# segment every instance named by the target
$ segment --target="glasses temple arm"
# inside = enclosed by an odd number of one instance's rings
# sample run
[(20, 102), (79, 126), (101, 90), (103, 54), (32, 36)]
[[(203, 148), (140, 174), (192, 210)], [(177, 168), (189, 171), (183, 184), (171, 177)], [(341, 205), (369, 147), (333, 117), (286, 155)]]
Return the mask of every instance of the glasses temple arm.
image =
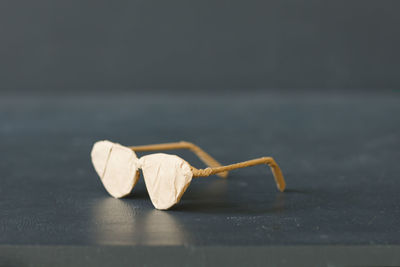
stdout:
[(264, 157), (255, 159), (234, 164), (230, 165), (210, 168), (202, 169), (197, 169), (192, 166), (193, 177), (205, 177), (222, 172), (226, 172), (231, 170), (253, 166), (263, 164), (269, 165), (274, 176), (275, 181), (278, 189), (282, 192), (285, 190), (286, 184), (282, 173), (280, 168), (273, 158), (269, 157)]
[[(187, 149), (191, 151), (204, 163), (211, 168), (218, 168), (223, 166), (220, 163), (198, 146), (192, 143), (184, 141), (180, 141), (182, 142), (168, 143), (156, 144), (140, 146), (132, 146), (130, 147), (133, 151), (138, 152), (151, 151), (168, 150), (183, 149)], [(222, 171), (215, 174), (225, 179), (228, 175), (228, 171)]]

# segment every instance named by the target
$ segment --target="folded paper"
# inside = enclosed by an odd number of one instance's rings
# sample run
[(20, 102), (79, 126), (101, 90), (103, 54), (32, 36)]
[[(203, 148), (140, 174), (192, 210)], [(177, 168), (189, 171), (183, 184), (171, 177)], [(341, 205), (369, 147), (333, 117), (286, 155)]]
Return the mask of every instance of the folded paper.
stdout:
[[(133, 147), (127, 147), (119, 144), (104, 140), (95, 143), (92, 149), (91, 156), (93, 165), (105, 188), (113, 197), (120, 198), (130, 194), (139, 179), (139, 170), (142, 170), (146, 186), (152, 202), (155, 208), (163, 210), (169, 209), (174, 205), (179, 202), (182, 196), (191, 182), (192, 178), (201, 177), (207, 177), (214, 174), (226, 178), (230, 170), (263, 164), (269, 165), (274, 176), (277, 186), (280, 191), (284, 191), (286, 184), (281, 171), (277, 163), (270, 157), (265, 157), (225, 166), (222, 165), (199, 147), (191, 143), (185, 142), (172, 143)], [(178, 156), (161, 153), (146, 155), (139, 159), (134, 151), (147, 151), (177, 149), (181, 148), (190, 149), (209, 167), (205, 169), (196, 169), (187, 162)]]

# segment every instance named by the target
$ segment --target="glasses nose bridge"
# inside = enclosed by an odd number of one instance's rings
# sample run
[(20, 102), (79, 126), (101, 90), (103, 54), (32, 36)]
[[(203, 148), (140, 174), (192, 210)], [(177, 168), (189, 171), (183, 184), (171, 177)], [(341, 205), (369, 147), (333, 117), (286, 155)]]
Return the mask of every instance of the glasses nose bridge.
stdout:
[(136, 167), (137, 165), (138, 170), (141, 170), (143, 166), (144, 162), (143, 157), (139, 158), (138, 158), (136, 162)]

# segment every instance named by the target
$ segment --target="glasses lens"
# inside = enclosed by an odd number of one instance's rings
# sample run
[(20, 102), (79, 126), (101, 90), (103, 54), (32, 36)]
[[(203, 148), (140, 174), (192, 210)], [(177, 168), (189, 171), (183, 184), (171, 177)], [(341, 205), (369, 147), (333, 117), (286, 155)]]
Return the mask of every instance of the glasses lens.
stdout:
[(132, 190), (139, 178), (139, 174), (137, 166), (138, 159), (135, 153), (130, 149), (121, 145), (107, 141), (99, 141), (94, 144), (91, 154), (92, 162), (96, 171), (109, 194), (116, 198), (120, 198), (129, 194)]
[(180, 199), (192, 180), (192, 172), (189, 164), (178, 156), (160, 153), (145, 156), (140, 159), (140, 164), (141, 164), (146, 186), (152, 202), (155, 207), (162, 210), (168, 209), (180, 201)]

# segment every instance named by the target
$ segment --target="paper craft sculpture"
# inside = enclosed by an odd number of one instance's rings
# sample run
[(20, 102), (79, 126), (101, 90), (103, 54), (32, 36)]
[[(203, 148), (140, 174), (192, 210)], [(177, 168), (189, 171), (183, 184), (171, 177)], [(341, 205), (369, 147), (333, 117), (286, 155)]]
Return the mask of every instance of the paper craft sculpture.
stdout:
[[(223, 178), (227, 177), (228, 171), (241, 168), (262, 164), (266, 164), (270, 166), (278, 189), (283, 192), (285, 188), (286, 184), (281, 171), (274, 159), (270, 157), (264, 157), (230, 165), (223, 166), (199, 147), (189, 142), (183, 142), (128, 147), (105, 140), (96, 142), (93, 147), (91, 153), (92, 162), (96, 171), (109, 194), (116, 198), (121, 198), (131, 193), (139, 178), (139, 170), (142, 169), (143, 174), (146, 186), (152, 202), (156, 209), (165, 210), (170, 208), (174, 205), (179, 202), (182, 196), (191, 182), (192, 178), (205, 177), (215, 174)], [(139, 159), (134, 152), (165, 150), (171, 150), (174, 149), (188, 149), (195, 153), (208, 167), (205, 169), (197, 169), (181, 158), (175, 155), (160, 153), (152, 154), (144, 156)]]

